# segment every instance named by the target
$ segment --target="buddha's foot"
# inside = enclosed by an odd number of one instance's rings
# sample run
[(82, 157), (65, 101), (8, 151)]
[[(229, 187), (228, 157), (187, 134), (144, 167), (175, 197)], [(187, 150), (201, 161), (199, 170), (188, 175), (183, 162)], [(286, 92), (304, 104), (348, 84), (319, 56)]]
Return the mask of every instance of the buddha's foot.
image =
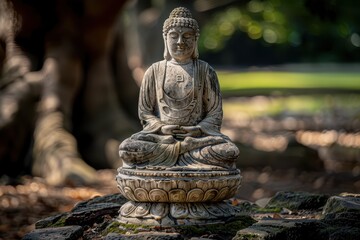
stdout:
[(196, 138), (191, 137), (187, 137), (181, 142), (180, 149), (180, 154), (191, 151), (192, 150), (206, 146), (218, 144), (223, 143), (227, 142), (226, 141), (225, 139), (219, 136), (206, 136), (208, 137)]
[(139, 140), (140, 140), (144, 141), (160, 143), (165, 144), (172, 144), (176, 142), (176, 140), (171, 136), (165, 136), (153, 134), (140, 134), (135, 137)]

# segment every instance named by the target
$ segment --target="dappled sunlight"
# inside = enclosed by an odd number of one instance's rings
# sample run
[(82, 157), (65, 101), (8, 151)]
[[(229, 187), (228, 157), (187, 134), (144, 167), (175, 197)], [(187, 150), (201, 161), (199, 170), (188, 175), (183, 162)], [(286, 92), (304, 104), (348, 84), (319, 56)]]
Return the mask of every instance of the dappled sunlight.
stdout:
[(323, 147), (330, 146), (334, 144), (337, 144), (341, 146), (352, 148), (359, 148), (360, 150), (360, 133), (348, 133), (341, 131), (330, 130), (328, 131), (319, 132), (313, 131), (300, 131), (296, 133), (296, 139), (303, 144), (309, 146), (318, 146)]
[[(279, 153), (284, 154), (282, 158), (292, 160), (287, 162), (278, 163), (286, 165), (292, 162), (293, 166), (300, 164), (302, 160), (305, 165), (314, 161), (307, 158), (304, 154), (310, 154), (315, 151), (318, 159), (322, 160), (324, 169), (328, 172), (358, 172), (357, 167), (360, 160), (360, 125), (359, 117), (360, 111), (360, 104), (357, 100), (359, 95), (351, 94), (347, 95), (318, 95), (270, 97), (263, 96), (230, 98), (224, 100), (224, 112), (223, 131), (235, 142), (248, 151), (258, 151), (252, 155), (240, 154), (239, 163), (240, 168), (244, 162), (251, 162), (251, 157), (258, 165), (275, 164), (266, 160), (266, 153)], [(298, 156), (301, 160), (294, 160), (293, 156)], [(261, 159), (261, 155), (265, 157), (262, 161), (255, 158)]]

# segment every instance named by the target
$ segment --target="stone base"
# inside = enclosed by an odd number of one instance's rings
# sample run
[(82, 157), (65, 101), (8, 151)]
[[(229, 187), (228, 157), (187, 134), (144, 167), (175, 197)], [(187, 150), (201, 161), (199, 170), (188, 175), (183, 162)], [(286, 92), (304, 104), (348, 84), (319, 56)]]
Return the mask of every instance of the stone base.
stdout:
[(116, 178), (120, 192), (126, 198), (135, 202), (164, 202), (173, 203), (196, 202), (219, 202), (233, 197), (236, 193), (241, 183), (241, 179), (240, 170), (236, 169), (225, 171), (186, 170), (178, 171), (157, 170), (127, 169), (119, 168), (117, 177)]
[(152, 202), (144, 203), (130, 201), (121, 206), (120, 213), (118, 220), (120, 223), (156, 226), (161, 226), (165, 227), (183, 225), (200, 225), (224, 223), (235, 217), (239, 214), (239, 210), (230, 204), (225, 202), (209, 203), (156, 203)]

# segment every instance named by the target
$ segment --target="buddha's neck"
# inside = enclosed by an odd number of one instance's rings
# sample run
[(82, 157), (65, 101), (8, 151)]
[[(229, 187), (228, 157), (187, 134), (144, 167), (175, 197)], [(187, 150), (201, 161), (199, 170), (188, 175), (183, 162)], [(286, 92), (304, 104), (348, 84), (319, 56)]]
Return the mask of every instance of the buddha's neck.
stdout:
[(192, 63), (192, 59), (188, 59), (183, 61), (178, 61), (174, 59), (171, 59), (169, 62), (176, 65), (186, 65)]

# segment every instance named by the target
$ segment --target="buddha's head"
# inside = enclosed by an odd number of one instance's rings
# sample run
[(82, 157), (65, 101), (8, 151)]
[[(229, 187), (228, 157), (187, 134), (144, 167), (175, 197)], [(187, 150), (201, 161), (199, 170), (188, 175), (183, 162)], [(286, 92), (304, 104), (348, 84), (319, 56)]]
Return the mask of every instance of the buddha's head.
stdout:
[(194, 59), (198, 58), (198, 53), (197, 42), (199, 35), (199, 29), (198, 24), (196, 20), (192, 18), (190, 11), (186, 8), (182, 7), (178, 7), (173, 10), (170, 14), (169, 18), (165, 20), (163, 27), (163, 35), (165, 48), (164, 53), (164, 57), (167, 61), (173, 59), (179, 62), (185, 62), (190, 59)]

